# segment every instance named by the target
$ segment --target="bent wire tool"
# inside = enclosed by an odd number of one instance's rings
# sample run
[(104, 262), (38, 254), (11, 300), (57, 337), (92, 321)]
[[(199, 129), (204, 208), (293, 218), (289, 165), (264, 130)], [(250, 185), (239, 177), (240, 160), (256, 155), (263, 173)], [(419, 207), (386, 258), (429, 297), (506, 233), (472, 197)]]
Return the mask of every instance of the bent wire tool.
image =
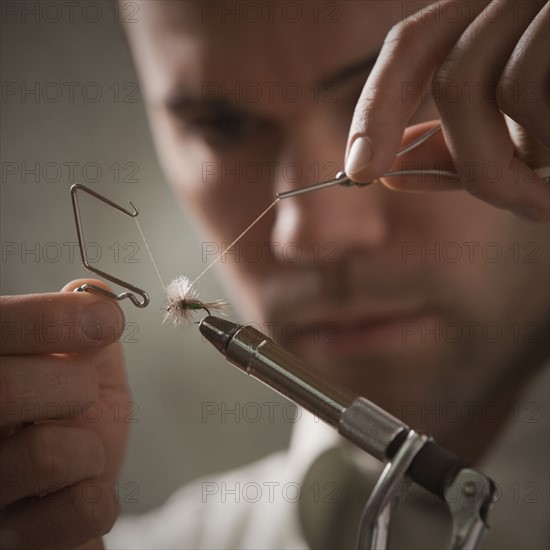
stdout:
[[(131, 291), (117, 294), (93, 284), (85, 284), (78, 287), (74, 292), (80, 292), (92, 290), (110, 298), (114, 300), (120, 300), (129, 298), (136, 307), (142, 308), (147, 306), (149, 302), (149, 296), (145, 291), (113, 275), (94, 267), (88, 260), (86, 252), (86, 244), (83, 233), (81, 218), (78, 201), (77, 191), (80, 190), (88, 194), (121, 212), (133, 218), (138, 217), (139, 211), (134, 204), (130, 202), (133, 212), (117, 204), (89, 188), (80, 184), (73, 184), (70, 189), (73, 209), (75, 220), (82, 263), (86, 269), (106, 279)], [(136, 295), (140, 295), (141, 301)]]

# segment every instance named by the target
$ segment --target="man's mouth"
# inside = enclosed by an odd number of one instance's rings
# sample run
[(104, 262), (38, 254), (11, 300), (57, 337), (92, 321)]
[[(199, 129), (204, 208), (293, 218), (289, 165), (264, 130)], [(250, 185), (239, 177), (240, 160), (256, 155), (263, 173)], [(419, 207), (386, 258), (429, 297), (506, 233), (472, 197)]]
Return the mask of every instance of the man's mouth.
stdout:
[[(362, 308), (362, 311), (345, 311), (339, 310), (332, 313), (327, 311), (296, 321), (296, 325), (301, 327), (302, 337), (298, 342), (297, 331), (283, 330), (282, 337), (292, 343), (305, 346), (307, 352), (316, 354), (320, 353), (332, 356), (348, 355), (352, 353), (380, 352), (394, 350), (404, 347), (410, 339), (410, 334), (415, 332), (435, 318), (434, 312), (420, 305), (410, 306), (397, 305), (393, 306), (388, 305), (384, 307), (370, 308)], [(290, 341), (294, 338), (295, 342)]]
[(340, 265), (341, 269), (304, 271), (298, 274), (294, 272), (272, 273), (272, 280), (264, 288), (263, 298), (267, 318), (273, 322), (274, 333), (281, 344), (308, 356), (337, 358), (354, 355), (400, 353), (412, 351), (419, 343), (426, 344), (418, 336), (425, 327), (433, 327), (436, 321), (445, 317), (447, 313), (434, 298), (438, 288), (423, 274), (409, 273), (407, 277), (396, 279), (394, 269), (366, 265), (363, 258), (353, 256)]

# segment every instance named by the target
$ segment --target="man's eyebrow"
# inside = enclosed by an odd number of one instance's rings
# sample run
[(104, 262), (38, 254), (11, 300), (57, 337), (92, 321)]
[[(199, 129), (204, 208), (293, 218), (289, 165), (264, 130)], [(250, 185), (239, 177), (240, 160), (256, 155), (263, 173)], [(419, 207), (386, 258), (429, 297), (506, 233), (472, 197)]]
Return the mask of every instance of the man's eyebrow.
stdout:
[[(192, 93), (189, 89), (177, 89), (166, 98), (163, 102), (164, 106), (170, 111), (178, 112), (203, 108), (213, 109), (222, 112), (235, 112), (238, 106), (232, 105), (230, 101), (223, 97), (219, 97), (210, 92), (206, 92), (205, 85), (210, 85), (213, 83), (205, 82), (202, 87), (201, 94)], [(346, 67), (326, 78), (323, 78), (316, 83), (321, 87), (337, 84), (343, 84), (352, 79), (360, 75), (367, 76), (374, 66), (378, 56), (378, 51), (376, 54)]]

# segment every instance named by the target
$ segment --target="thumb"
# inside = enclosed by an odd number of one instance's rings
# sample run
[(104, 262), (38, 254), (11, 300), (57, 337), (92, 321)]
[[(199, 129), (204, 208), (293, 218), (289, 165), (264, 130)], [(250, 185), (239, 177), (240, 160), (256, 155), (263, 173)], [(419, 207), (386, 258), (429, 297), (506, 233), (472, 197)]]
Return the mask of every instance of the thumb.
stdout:
[[(112, 336), (114, 341), (118, 340), (122, 334), (125, 326), (125, 316), (117, 301), (105, 296), (98, 292), (90, 291), (82, 292), (88, 295), (86, 299), (100, 302), (107, 301), (114, 307), (110, 308), (113, 314), (112, 323), (110, 324), (113, 328)], [(65, 284), (60, 291), (62, 293), (68, 293), (73, 292), (78, 288), (87, 284), (97, 286), (113, 293), (113, 289), (108, 284), (101, 280), (84, 278), (80, 278), (71, 281)]]

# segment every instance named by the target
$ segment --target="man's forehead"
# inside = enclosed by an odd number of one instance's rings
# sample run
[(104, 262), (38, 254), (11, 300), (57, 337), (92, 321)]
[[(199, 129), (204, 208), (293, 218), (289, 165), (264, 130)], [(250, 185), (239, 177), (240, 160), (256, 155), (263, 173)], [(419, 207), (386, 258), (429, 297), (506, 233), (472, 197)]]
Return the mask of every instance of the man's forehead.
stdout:
[(243, 83), (251, 79), (262, 82), (295, 82), (302, 86), (308, 86), (376, 53), (390, 27), (399, 19), (401, 12), (400, 2), (375, 1), (355, 2), (207, 2), (170, 0), (144, 1), (137, 24), (126, 24), (137, 65), (150, 97), (157, 99), (165, 98), (173, 87), (182, 87), (181, 79), (185, 76), (185, 87), (193, 88), (205, 81)]

